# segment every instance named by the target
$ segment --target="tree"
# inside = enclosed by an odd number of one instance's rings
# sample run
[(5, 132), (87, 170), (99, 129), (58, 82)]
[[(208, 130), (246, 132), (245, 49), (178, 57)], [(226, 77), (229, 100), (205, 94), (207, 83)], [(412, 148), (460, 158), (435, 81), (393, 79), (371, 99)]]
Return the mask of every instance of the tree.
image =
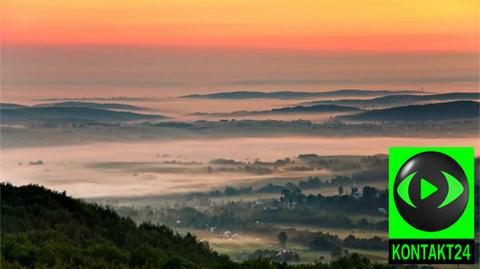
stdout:
[(342, 242), (337, 242), (329, 235), (318, 232), (313, 237), (310, 243), (309, 244), (310, 249), (318, 251), (326, 251), (333, 250)]
[(342, 248), (337, 246), (337, 247), (334, 248), (331, 253), (331, 256), (333, 260), (336, 260), (343, 256), (343, 250)]
[(363, 228), (367, 228), (369, 224), (368, 220), (364, 218), (362, 218), (358, 223), (359, 227)]
[(338, 191), (339, 195), (343, 195), (344, 191), (343, 186), (339, 186), (338, 189)]
[(279, 233), (277, 237), (279, 242), (283, 249), (284, 248), (285, 248), (287, 240), (288, 240), (288, 238), (287, 234), (283, 231)]
[(376, 199), (377, 194), (377, 190), (374, 187), (366, 186), (363, 189), (363, 199), (368, 200), (372, 200)]

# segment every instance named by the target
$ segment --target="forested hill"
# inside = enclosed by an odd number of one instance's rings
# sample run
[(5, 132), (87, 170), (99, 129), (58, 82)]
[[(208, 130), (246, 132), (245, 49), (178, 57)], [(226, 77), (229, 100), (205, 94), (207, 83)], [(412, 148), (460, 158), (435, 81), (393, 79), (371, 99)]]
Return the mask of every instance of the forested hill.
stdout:
[(2, 123), (11, 124), (40, 123), (116, 123), (143, 120), (155, 120), (166, 119), (167, 117), (160, 115), (146, 114), (142, 114), (124, 111), (116, 111), (107, 109), (103, 109), (84, 107), (61, 107), (52, 106), (50, 107), (19, 107), (15, 108), (15, 104), (8, 104), (6, 105), (0, 105), (0, 110)]
[(0, 185), (1, 201), (1, 260), (0, 269), (43, 268), (78, 268), (114, 269), (121, 268), (150, 269), (214, 269), (218, 268), (233, 269), (373, 269), (396, 268), (392, 266), (374, 264), (367, 259), (356, 254), (352, 254), (329, 264), (324, 263), (313, 265), (290, 265), (274, 263), (267, 259), (252, 260), (241, 263), (232, 262), (227, 256), (220, 255), (210, 250), (207, 244), (199, 242), (193, 235), (180, 236), (165, 226), (146, 224), (138, 226), (130, 219), (120, 217), (113, 211), (94, 204), (90, 204), (69, 197), (62, 193), (57, 193), (36, 185), (17, 187), (4, 183)]
[(197, 241), (195, 237), (188, 234), (183, 237), (173, 232), (167, 227), (148, 224), (143, 224), (137, 227), (132, 220), (119, 217), (114, 211), (92, 204), (88, 204), (59, 193), (53, 192), (42, 187), (32, 185), (20, 187), (16, 187), (6, 184), (1, 184), (1, 239), (2, 268), (19, 268), (12, 265), (17, 263), (28, 268), (211, 268), (234, 268), (234, 264), (230, 261), (228, 257), (219, 255), (209, 250), (208, 246)]
[(436, 103), (432, 104), (416, 105), (403, 106), (385, 109), (381, 109), (369, 111), (353, 115), (338, 116), (339, 119), (358, 121), (425, 121), (455, 120), (464, 119), (475, 119), (480, 117), (480, 103), (473, 101), (454, 101), (452, 102)]

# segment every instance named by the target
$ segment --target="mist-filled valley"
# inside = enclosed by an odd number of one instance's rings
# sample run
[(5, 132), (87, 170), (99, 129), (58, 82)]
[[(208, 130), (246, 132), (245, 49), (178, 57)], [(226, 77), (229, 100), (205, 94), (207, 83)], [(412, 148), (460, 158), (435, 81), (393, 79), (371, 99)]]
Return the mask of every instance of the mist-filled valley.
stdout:
[[(138, 224), (145, 222), (166, 225), (183, 235), (193, 233), (211, 248), (239, 262), (266, 257), (280, 263), (301, 264), (332, 262), (343, 256), (358, 253), (374, 262), (385, 263), (387, 258), (388, 218), (387, 188), (388, 148), (394, 146), (473, 146), (479, 156), (479, 93), (456, 93), (442, 94), (413, 91), (396, 92), (365, 90), (342, 90), (316, 93), (296, 92), (236, 92), (215, 94), (159, 97), (54, 97), (1, 104), (1, 181), (17, 185), (37, 184), (112, 209), (121, 216), (130, 218)], [(478, 189), (478, 172), (474, 182)]]

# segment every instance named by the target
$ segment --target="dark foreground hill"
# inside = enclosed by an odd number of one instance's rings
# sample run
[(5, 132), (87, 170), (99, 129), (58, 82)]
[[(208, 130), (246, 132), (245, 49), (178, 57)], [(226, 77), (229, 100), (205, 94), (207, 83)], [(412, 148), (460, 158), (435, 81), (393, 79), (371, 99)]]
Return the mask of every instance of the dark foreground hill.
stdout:
[(431, 121), (448, 120), (469, 119), (478, 118), (480, 115), (480, 103), (472, 101), (457, 101), (453, 102), (449, 102), (421, 105), (414, 105), (374, 110), (352, 115), (342, 116), (338, 116), (339, 119), (343, 119), (357, 121)]
[(7, 268), (5, 264), (12, 264), (17, 263), (28, 268), (227, 268), (234, 265), (228, 257), (219, 255), (209, 249), (207, 245), (201, 243), (193, 236), (189, 234), (183, 237), (173, 232), (167, 227), (148, 224), (137, 226), (132, 220), (120, 217), (111, 210), (70, 198), (64, 194), (57, 193), (38, 186), (31, 186), (15, 187), (11, 185), (1, 184), (1, 230), (2, 268)]
[(305, 265), (292, 266), (273, 263), (267, 259), (252, 260), (241, 263), (232, 262), (227, 256), (217, 254), (211, 250), (206, 243), (199, 242), (193, 235), (180, 236), (167, 227), (150, 224), (137, 225), (130, 219), (120, 217), (112, 210), (71, 198), (62, 193), (57, 193), (36, 185), (17, 187), (4, 183), (0, 185), (1, 201), (1, 268), (97, 268), (194, 269), (220, 268), (231, 269), (333, 269), (362, 268), (371, 269), (396, 268), (391, 266), (373, 264), (367, 259), (356, 254), (345, 257), (329, 264)]

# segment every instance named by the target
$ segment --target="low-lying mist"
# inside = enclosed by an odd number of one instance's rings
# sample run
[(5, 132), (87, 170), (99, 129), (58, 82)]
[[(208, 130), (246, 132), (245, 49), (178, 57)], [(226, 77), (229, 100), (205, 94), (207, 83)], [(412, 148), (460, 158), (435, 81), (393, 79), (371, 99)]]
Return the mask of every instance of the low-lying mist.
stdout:
[(294, 159), (301, 154), (315, 153), (321, 156), (336, 155), (372, 155), (380, 153), (386, 154), (389, 146), (475, 146), (478, 151), (479, 141), (474, 138), (448, 138), (441, 139), (372, 137), (364, 138), (341, 138), (273, 137), (271, 138), (238, 138), (166, 141), (159, 142), (119, 143), (101, 143), (85, 145), (45, 147), (18, 149), (3, 149), (1, 153), (1, 180), (17, 184), (37, 183), (61, 191), (65, 190), (71, 195), (79, 197), (159, 195), (197, 191), (205, 191), (230, 185), (273, 182), (288, 178), (303, 178), (313, 175), (329, 175), (329, 170), (316, 170), (293, 165), (291, 169), (263, 170), (230, 168), (211, 164), (212, 159), (229, 159), (251, 164), (257, 160), (272, 162), (286, 158)]

